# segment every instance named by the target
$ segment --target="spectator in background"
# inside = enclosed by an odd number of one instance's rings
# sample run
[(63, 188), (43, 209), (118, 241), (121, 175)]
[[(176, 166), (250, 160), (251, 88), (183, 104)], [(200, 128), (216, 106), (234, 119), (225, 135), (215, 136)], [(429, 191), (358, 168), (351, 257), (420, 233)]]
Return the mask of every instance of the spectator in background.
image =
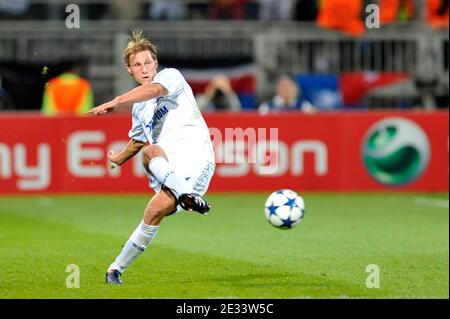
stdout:
[(237, 95), (232, 88), (229, 80), (226, 76), (222, 75), (218, 75), (212, 79), (210, 83), (206, 86), (205, 91), (202, 95), (198, 96), (197, 99), (198, 106), (201, 111), (241, 111), (241, 104), (239, 100)]
[(259, 20), (293, 20), (293, 14), (296, 0), (259, 0)]
[(79, 76), (79, 66), (72, 66), (69, 70), (54, 78), (47, 82), (44, 90), (42, 107), (41, 110), (42, 114), (51, 116), (52, 115), (82, 115), (94, 106), (93, 92), (89, 81)]
[(186, 17), (186, 5), (185, 0), (152, 0), (149, 9), (149, 14), (150, 18), (154, 20), (161, 19), (173, 20), (182, 19)]
[(122, 20), (135, 20), (141, 17), (141, 11), (140, 2), (135, 0), (130, 0), (126, 1), (120, 0), (113, 0), (109, 2), (110, 4), (110, 12), (111, 18)]
[(9, 110), (13, 109), (13, 104), (11, 96), (9, 95), (7, 91), (0, 87), (0, 111), (3, 110)]
[(427, 0), (427, 5), (426, 10), (427, 14), (427, 20), (430, 26), (437, 29), (442, 28), (449, 28), (449, 0)]
[(412, 20), (414, 17), (415, 9), (414, 0), (379, 0), (380, 12), (380, 21), (382, 25), (398, 22), (406, 22)]
[(271, 112), (296, 111), (302, 111), (309, 114), (312, 114), (316, 112), (316, 108), (312, 104), (307, 101), (302, 101), (300, 94), (300, 89), (296, 82), (290, 77), (284, 74), (277, 82), (276, 91), (276, 95), (270, 100), (261, 104), (258, 109), (258, 111), (261, 115), (265, 115)]
[[(448, 81), (439, 76), (439, 72), (433, 63), (436, 59), (436, 54), (433, 49), (434, 45), (434, 39), (431, 35), (423, 38), (422, 43), (419, 47), (418, 55), (423, 57), (422, 62), (417, 65), (416, 72), (414, 72), (414, 83), (420, 95), (421, 104), (427, 109), (432, 110), (443, 105), (447, 104), (446, 99), (448, 95)], [(431, 28), (435, 29), (448, 28), (449, 24), (449, 0), (427, 0), (426, 3), (422, 3), (422, 11), (421, 20), (428, 24)], [(440, 48), (445, 52), (445, 47)], [(449, 53), (447, 51), (444, 55)]]
[(246, 16), (245, 7), (248, 1), (249, 0), (210, 0), (208, 7), (208, 16), (210, 19), (229, 20), (237, 20), (244, 19)]
[(20, 16), (25, 14), (29, 8), (30, 5), (29, 0), (0, 0), (0, 18), (10, 18)]
[(352, 36), (362, 36), (365, 32), (365, 28), (361, 16), (363, 9), (363, 0), (354, 0), (350, 1), (346, 0), (322, 0), (317, 21), (318, 26), (325, 29), (329, 29), (342, 32)]

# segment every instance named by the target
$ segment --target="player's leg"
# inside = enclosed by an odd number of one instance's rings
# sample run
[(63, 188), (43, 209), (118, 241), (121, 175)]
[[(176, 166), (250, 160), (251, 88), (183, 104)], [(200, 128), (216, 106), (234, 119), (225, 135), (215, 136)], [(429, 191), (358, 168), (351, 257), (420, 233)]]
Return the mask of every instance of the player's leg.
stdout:
[(168, 189), (164, 188), (149, 201), (145, 210), (143, 219), (127, 241), (121, 252), (110, 266), (106, 275), (106, 282), (112, 284), (121, 284), (120, 276), (123, 272), (139, 255), (145, 251), (147, 247), (156, 236), (158, 231), (161, 220), (166, 216), (172, 213), (176, 208), (176, 202), (174, 197)]
[(168, 188), (163, 187), (161, 191), (149, 201), (145, 210), (144, 215), (143, 222), (148, 225), (159, 226), (161, 221), (164, 217), (169, 215), (176, 210), (176, 200), (174, 196)]
[(193, 189), (191, 184), (174, 169), (167, 159), (167, 156), (162, 148), (157, 145), (149, 145), (143, 149), (143, 159), (144, 165), (155, 178), (162, 184), (170, 189), (183, 209), (198, 212), (204, 214), (208, 212), (210, 208), (209, 204)]
[(143, 161), (144, 167), (149, 170), (149, 173), (153, 175), (160, 183), (168, 187), (173, 193), (177, 197), (184, 193), (189, 193), (193, 192), (191, 185), (186, 181), (184, 177), (180, 176), (175, 170), (169, 162), (167, 156), (164, 151), (160, 146), (156, 145), (148, 145), (143, 150)]

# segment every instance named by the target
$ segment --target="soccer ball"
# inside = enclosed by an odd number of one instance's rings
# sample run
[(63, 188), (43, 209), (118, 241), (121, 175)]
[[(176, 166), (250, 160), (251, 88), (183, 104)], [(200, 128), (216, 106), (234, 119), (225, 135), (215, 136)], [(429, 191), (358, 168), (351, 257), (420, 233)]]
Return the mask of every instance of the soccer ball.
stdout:
[(272, 193), (267, 199), (265, 205), (265, 215), (270, 224), (281, 229), (288, 229), (292, 228), (300, 223), (304, 217), (305, 209), (304, 200), (294, 191), (286, 189), (282, 189)]

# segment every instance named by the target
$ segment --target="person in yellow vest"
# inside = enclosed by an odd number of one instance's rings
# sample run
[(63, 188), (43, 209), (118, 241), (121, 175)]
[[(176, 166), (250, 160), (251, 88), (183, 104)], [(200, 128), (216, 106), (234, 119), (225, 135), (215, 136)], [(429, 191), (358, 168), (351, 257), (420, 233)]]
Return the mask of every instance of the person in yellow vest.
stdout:
[(363, 10), (363, 4), (362, 0), (354, 0), (350, 1), (346, 0), (322, 0), (317, 21), (318, 26), (325, 29), (329, 29), (339, 31), (352, 36), (360, 36), (364, 35), (365, 31), (364, 25), (361, 18), (362, 8)]
[(405, 22), (409, 21), (413, 19), (415, 13), (414, 2), (413, 0), (379, 0), (380, 10), (380, 19), (382, 24), (384, 25), (396, 22)]
[(41, 110), (42, 114), (51, 116), (54, 115), (83, 115), (88, 111), (94, 107), (94, 102), (93, 93), (90, 82), (86, 79), (78, 75), (77, 68), (72, 68), (72, 69), (63, 73), (47, 82), (44, 90), (42, 107)]
[(449, 28), (449, 0), (427, 0), (427, 20), (430, 26), (437, 29), (442, 28)]

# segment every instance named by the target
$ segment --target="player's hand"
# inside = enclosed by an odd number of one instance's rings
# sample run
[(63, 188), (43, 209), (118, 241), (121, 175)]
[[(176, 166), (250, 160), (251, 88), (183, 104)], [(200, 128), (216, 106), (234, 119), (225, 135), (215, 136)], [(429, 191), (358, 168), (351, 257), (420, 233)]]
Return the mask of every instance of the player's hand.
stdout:
[(109, 151), (107, 156), (108, 160), (108, 165), (110, 169), (113, 169), (121, 165), (118, 164), (118, 159), (117, 157), (118, 155), (119, 154), (112, 150), (110, 151)]
[(111, 101), (103, 104), (92, 109), (86, 112), (86, 114), (101, 115), (115, 111), (118, 107), (119, 105), (116, 99), (115, 99)]
[(221, 91), (226, 94), (232, 93), (233, 91), (231, 84), (229, 80), (226, 76), (222, 75), (217, 75), (213, 80), (214, 85), (216, 88), (216, 89)]

